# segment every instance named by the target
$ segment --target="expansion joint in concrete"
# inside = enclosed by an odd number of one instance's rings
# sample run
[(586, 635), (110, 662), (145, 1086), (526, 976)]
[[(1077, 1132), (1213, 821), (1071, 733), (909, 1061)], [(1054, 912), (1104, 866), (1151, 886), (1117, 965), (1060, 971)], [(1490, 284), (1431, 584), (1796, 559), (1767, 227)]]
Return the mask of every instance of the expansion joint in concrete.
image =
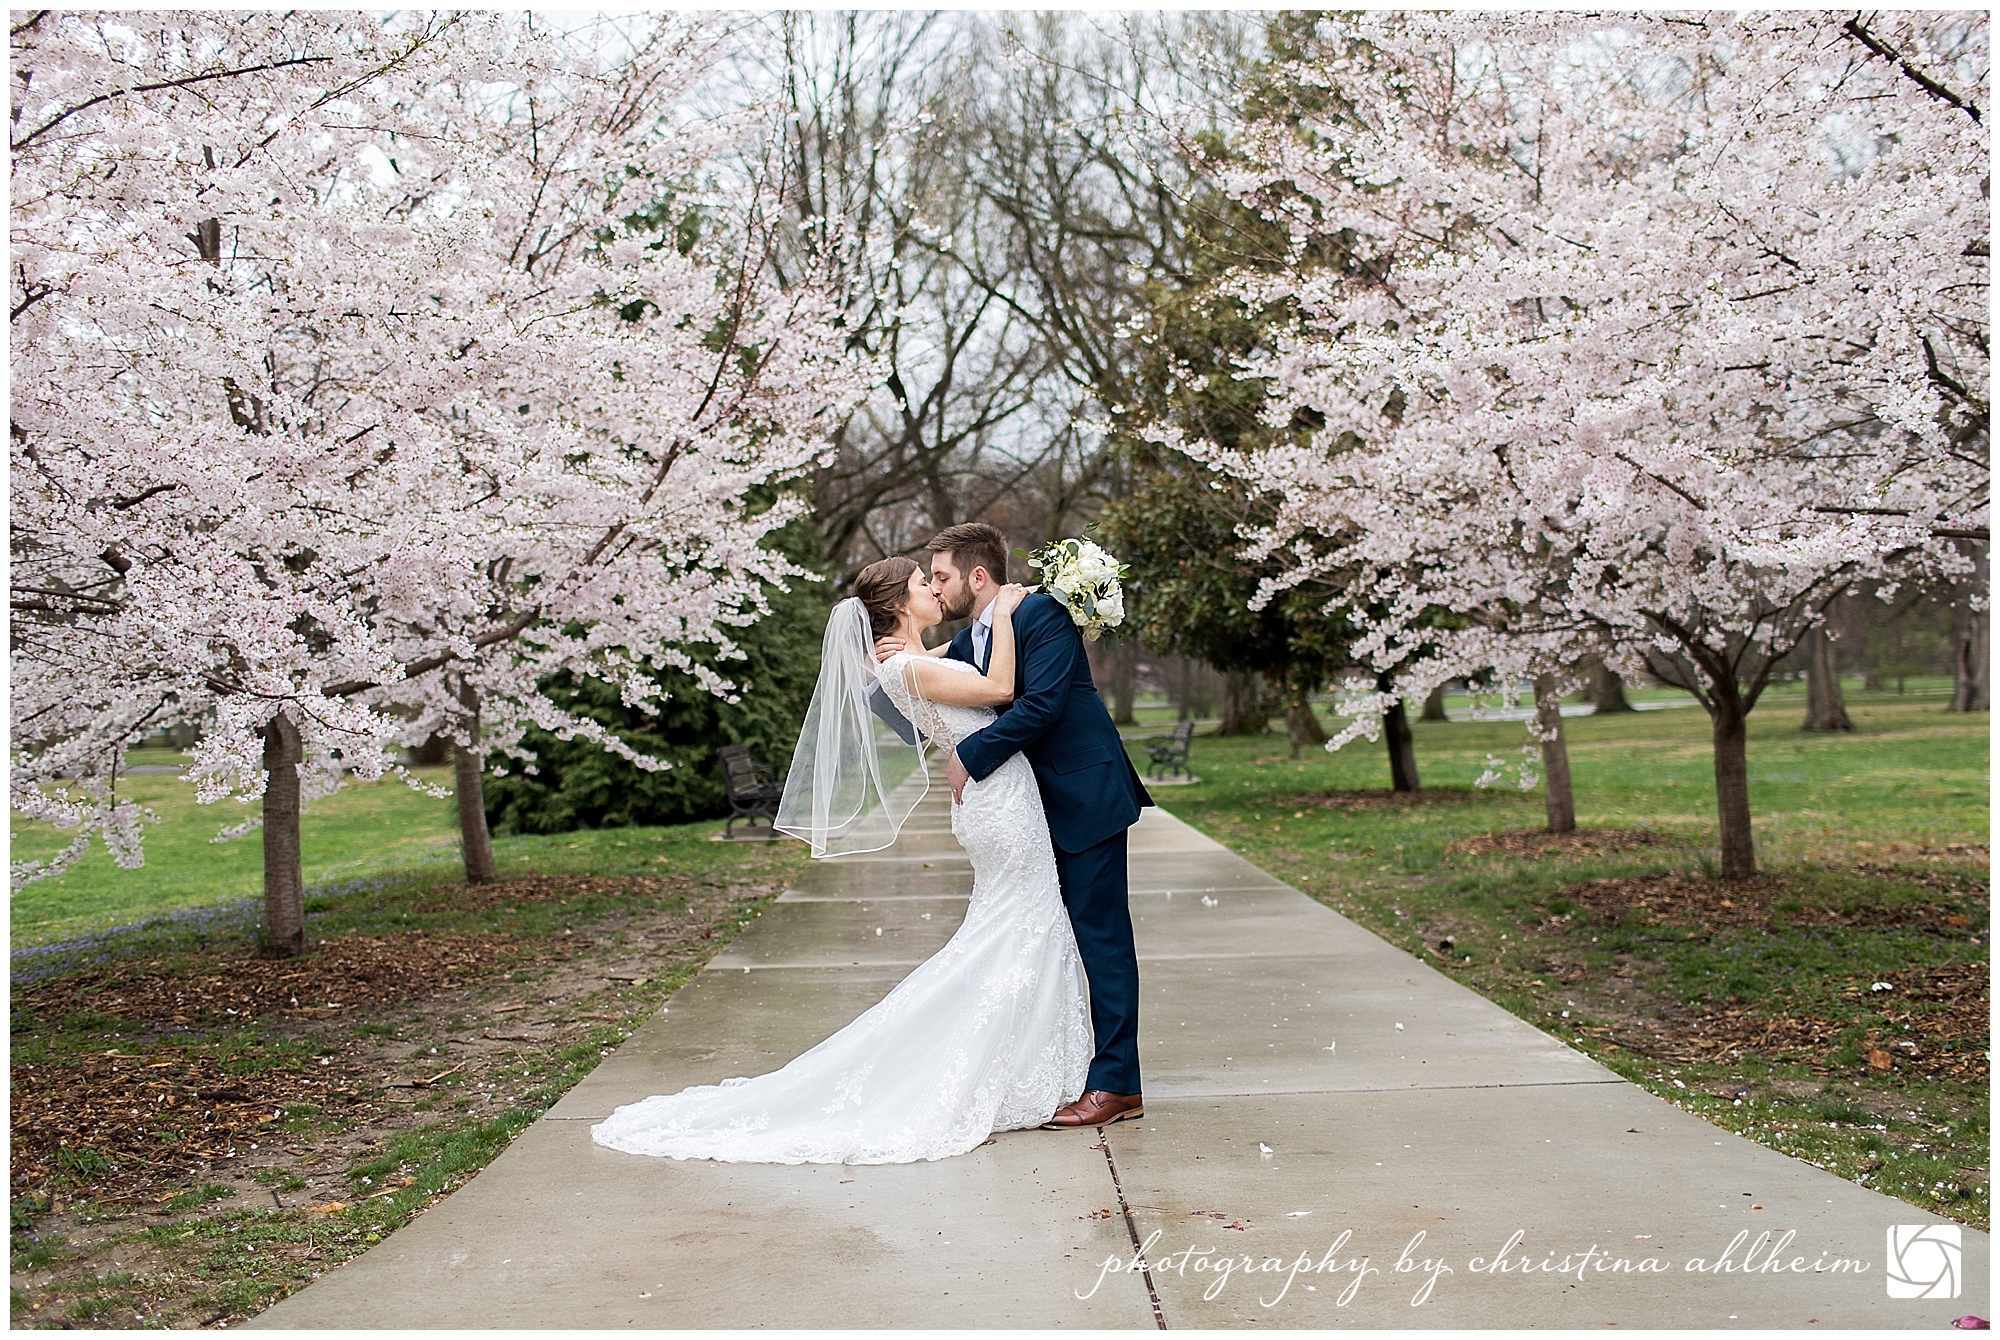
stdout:
[[(1137, 1258), (1143, 1255), (1144, 1250), (1132, 1211), (1126, 1199), (1105, 1128), (1098, 1126), (1099, 1143), (1091, 1147), (1103, 1152), (1121, 1214)], [(1151, 1307), (1158, 1329), (1168, 1329), (1161, 1303), (1151, 1275), (1149, 1263), (1141, 1262), (1141, 1271)]]

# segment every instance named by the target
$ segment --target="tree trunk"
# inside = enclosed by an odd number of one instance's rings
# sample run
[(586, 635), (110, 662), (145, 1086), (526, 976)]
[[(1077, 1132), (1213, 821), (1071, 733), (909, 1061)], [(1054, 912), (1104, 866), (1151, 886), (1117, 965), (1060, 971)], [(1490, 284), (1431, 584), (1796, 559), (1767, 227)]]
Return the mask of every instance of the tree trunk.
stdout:
[[(1393, 792), (1414, 793), (1421, 789), (1412, 730), (1403, 703), (1399, 700), (1383, 714), (1384, 734), (1388, 750)], [(1391, 683), (1387, 674), (1381, 674), (1377, 682), (1378, 691), (1387, 691)]]
[(441, 766), (449, 760), (452, 745), (448, 736), (434, 732), (411, 751), (410, 766), (429, 767)]
[(1286, 714), (1286, 723), (1293, 757), (1298, 757), (1302, 746), (1323, 746), (1329, 737), (1313, 711), (1306, 686), (1302, 681), (1291, 687)]
[(1842, 692), (1839, 684), (1837, 660), (1834, 642), (1826, 626), (1823, 624), (1808, 631), (1802, 639), (1805, 653), (1808, 701), (1807, 712), (1800, 729), (1810, 732), (1846, 732), (1855, 729), (1845, 709)]
[(267, 778), (263, 802), (264, 892), (266, 914), (263, 950), (270, 957), (292, 957), (305, 952), (305, 924), (300, 833), (300, 786), (298, 766), (302, 758), (301, 738), (296, 725), (280, 714), (267, 723), (264, 733), (264, 766)]
[(1626, 697), (1622, 678), (1599, 658), (1595, 660), (1591, 673), (1590, 696), (1596, 715), (1626, 712), (1632, 712), (1636, 710)]
[[(1982, 712), (1990, 710), (1990, 665), (1989, 644), (1990, 612), (1972, 609), (1971, 597), (1985, 592), (1985, 581), (1979, 580), (1963, 589), (1954, 609), (1954, 693), (1948, 710), (1956, 712)], [(1986, 545), (1978, 544), (1975, 551), (1982, 578), (1985, 570)]]
[(1543, 674), (1536, 677), (1534, 686), (1545, 784), (1545, 805), (1548, 832), (1559, 834), (1574, 832), (1576, 827), (1572, 786), (1556, 678), (1553, 674)]
[(1445, 722), (1449, 720), (1445, 706), (1446, 685), (1440, 684), (1431, 690), (1425, 700), (1419, 720), (1429, 722)]
[[(467, 883), (478, 884), (494, 881), (497, 875), (483, 803), (482, 752), (466, 745), (454, 744), (455, 786)], [(468, 712), (467, 730), (469, 739), (475, 746), (481, 737), (477, 693), (470, 684), (462, 684), (459, 697)]]
[(1715, 692), (1711, 692), (1715, 706), (1713, 720), (1713, 751), (1721, 847), (1721, 876), (1726, 879), (1746, 879), (1757, 874), (1748, 789), (1747, 750), (1747, 717), (1734, 693)]
[(1268, 725), (1260, 675), (1251, 671), (1229, 671), (1224, 674), (1224, 688), (1220, 734), (1229, 736), (1265, 734)]
[(1187, 710), (1190, 719), (1202, 719), (1217, 711), (1217, 693), (1219, 676), (1209, 664), (1189, 657), (1184, 662)]
[(1177, 707), (1177, 721), (1185, 721), (1191, 719), (1194, 715), (1191, 704), (1193, 681), (1193, 659), (1183, 655), (1180, 662), (1180, 688)]
[(1954, 692), (1949, 710), (1960, 712), (1984, 712), (1990, 710), (1989, 612), (1965, 610), (1960, 614), (1961, 626), (1956, 639)]
[(1138, 645), (1133, 639), (1121, 639), (1114, 651), (1113, 684), (1113, 722), (1118, 725), (1134, 725), (1133, 711), (1135, 694)]

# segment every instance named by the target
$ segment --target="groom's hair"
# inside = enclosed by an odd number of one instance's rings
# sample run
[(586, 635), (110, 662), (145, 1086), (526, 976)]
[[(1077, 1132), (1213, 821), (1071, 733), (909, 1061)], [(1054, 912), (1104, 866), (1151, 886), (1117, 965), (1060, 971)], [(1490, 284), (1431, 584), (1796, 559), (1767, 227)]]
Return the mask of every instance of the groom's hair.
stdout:
[(949, 527), (939, 532), (927, 545), (929, 553), (948, 553), (962, 576), (969, 577), (972, 568), (984, 567), (995, 583), (1006, 583), (1008, 567), (1008, 546), (1006, 536), (996, 527), (982, 522), (968, 522)]

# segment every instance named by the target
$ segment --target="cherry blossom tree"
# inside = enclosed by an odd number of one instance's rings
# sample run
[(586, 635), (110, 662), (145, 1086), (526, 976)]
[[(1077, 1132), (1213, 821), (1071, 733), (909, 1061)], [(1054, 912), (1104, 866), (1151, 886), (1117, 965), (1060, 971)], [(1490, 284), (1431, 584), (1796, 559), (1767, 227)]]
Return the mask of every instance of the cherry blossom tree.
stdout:
[[(15, 867), (15, 882), (61, 871), (100, 833), (121, 866), (139, 866), (141, 811), (115, 790), (126, 747), (151, 727), (212, 719), (192, 771), (202, 800), (261, 795), (277, 821), (265, 825), (269, 943), (295, 952), (302, 940), (295, 813), (301, 794), (329, 789), (344, 764), (377, 776), (400, 721), (322, 688), (339, 680), (392, 677), (398, 669), (353, 598), (357, 581), (375, 584), (388, 602), (423, 602), (450, 548), (423, 501), (449, 482), (441, 425), (409, 409), (448, 393), (446, 360), (395, 347), (423, 314), (381, 277), (435, 273), (451, 231), (423, 219), (384, 223), (360, 124), (415, 131), (393, 90), (398, 79), (435, 77), (442, 23), (386, 34), (376, 23), (333, 16), (82, 16), (37, 12), (12, 25), (11, 404), (12, 802), (20, 812), (78, 830), (69, 851), (47, 865)], [(351, 359), (375, 342), (378, 373)]]
[(728, 629), (755, 617), (757, 581), (786, 575), (756, 541), (796, 509), (749, 504), (754, 489), (808, 467), (858, 382), (812, 284), (779, 293), (766, 274), (759, 188), (705, 177), (706, 156), (745, 124), (692, 125), (676, 105), (730, 34), (709, 20), (657, 15), (582, 41), (519, 18), (459, 15), (376, 18), (327, 13), (87, 15), (37, 13), (12, 25), (12, 803), (79, 834), (67, 853), (14, 879), (60, 871), (99, 834), (123, 866), (140, 864), (142, 812), (116, 792), (125, 750), (146, 731), (184, 721), (205, 726), (190, 772), (200, 800), (263, 798), (268, 949), (295, 953), (304, 945), (296, 815), (302, 798), (393, 765), (391, 747), (443, 724), (475, 757), (529, 722), (592, 735), (538, 695), (536, 679), (558, 668), (608, 678), (643, 703), (647, 664), (684, 665), (689, 644), (728, 645)]
[[(1239, 371), (1270, 386), (1270, 422), (1296, 430), (1257, 452), (1231, 453), (1168, 429), (1170, 441), (1270, 493), (1281, 512), (1249, 551), (1291, 563), (1265, 590), (1318, 582), (1364, 634), (1356, 649), (1395, 677), (1383, 700), (1420, 698), (1447, 677), (1493, 667), (1508, 681), (1549, 675), (1591, 653), (1689, 690), (1712, 716), (1723, 875), (1755, 872), (1744, 724), (1777, 663), (1850, 586), (1964, 572), (1956, 541), (1984, 538), (1988, 470), (1986, 24), (1982, 15), (1858, 18), (1813, 14), (1579, 16), (1464, 14), (1323, 19), (1318, 50), (1286, 71), (1298, 96), (1243, 137), (1244, 163), (1217, 164), (1230, 190), (1291, 230), (1296, 259), (1280, 278), (1243, 277), (1236, 290), (1257, 301), (1295, 304), (1302, 319), (1274, 357)], [(1361, 730), (1382, 704), (1354, 704)]]
[(482, 225), (463, 263), (478, 280), (447, 296), (463, 338), (497, 349), (492, 380), (453, 420), (458, 492), (445, 504), (467, 518), (447, 599), (376, 619), (404, 674), (375, 688), (341, 685), (405, 716), (409, 742), (439, 731), (455, 739), (456, 788), (468, 879), (495, 877), (479, 778), (483, 759), (496, 752), (534, 766), (520, 738), (530, 724), (564, 738), (585, 737), (643, 767), (661, 767), (591, 719), (558, 708), (540, 686), (558, 671), (615, 684), (627, 706), (649, 707), (662, 691), (653, 669), (672, 666), (720, 695), (734, 687), (689, 651), (698, 642), (730, 659), (729, 630), (765, 613), (761, 586), (801, 571), (759, 540), (805, 511), (795, 492), (753, 506), (759, 488), (811, 468), (869, 382), (870, 365), (848, 357), (832, 285), (812, 271), (780, 287), (774, 270), (783, 211), (767, 180), (716, 180), (717, 165), (758, 128), (756, 109), (725, 118), (676, 117), (732, 33), (670, 15), (617, 34), (625, 52), (601, 71), (572, 53), (580, 37), (517, 46), (515, 84), (500, 94), (465, 78), (426, 96), (436, 147), (415, 146), (396, 169), (428, 193), (452, 184), (481, 204)]

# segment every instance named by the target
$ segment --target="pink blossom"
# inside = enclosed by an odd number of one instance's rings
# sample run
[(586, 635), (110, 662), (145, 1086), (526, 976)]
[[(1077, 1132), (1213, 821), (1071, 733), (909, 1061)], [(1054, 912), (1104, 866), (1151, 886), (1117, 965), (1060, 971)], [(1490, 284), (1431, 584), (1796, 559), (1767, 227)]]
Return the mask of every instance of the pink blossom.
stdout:
[(27, 815), (103, 833), (122, 863), (139, 862), (138, 829), (113, 790), (125, 749), (146, 732), (183, 721), (205, 725), (191, 773), (202, 801), (261, 795), (263, 726), (282, 711), (303, 733), (311, 793), (393, 766), (393, 748), (437, 729), (464, 734), (461, 681), (477, 692), (486, 747), (513, 750), (527, 723), (621, 745), (548, 701), (537, 683), (560, 669), (609, 679), (636, 705), (658, 697), (651, 666), (682, 665), (759, 614), (758, 585), (796, 571), (757, 542), (799, 512), (796, 499), (753, 514), (751, 491), (809, 469), (867, 376), (843, 351), (832, 299), (810, 273), (781, 286), (771, 267), (774, 202), (756, 181), (710, 195), (716, 159), (755, 127), (754, 115), (695, 124), (675, 108), (732, 36), (709, 18), (661, 14), (627, 25), (616, 61), (520, 16), (299, 13), (46, 14), (15, 30), (12, 165), (12, 803)]

